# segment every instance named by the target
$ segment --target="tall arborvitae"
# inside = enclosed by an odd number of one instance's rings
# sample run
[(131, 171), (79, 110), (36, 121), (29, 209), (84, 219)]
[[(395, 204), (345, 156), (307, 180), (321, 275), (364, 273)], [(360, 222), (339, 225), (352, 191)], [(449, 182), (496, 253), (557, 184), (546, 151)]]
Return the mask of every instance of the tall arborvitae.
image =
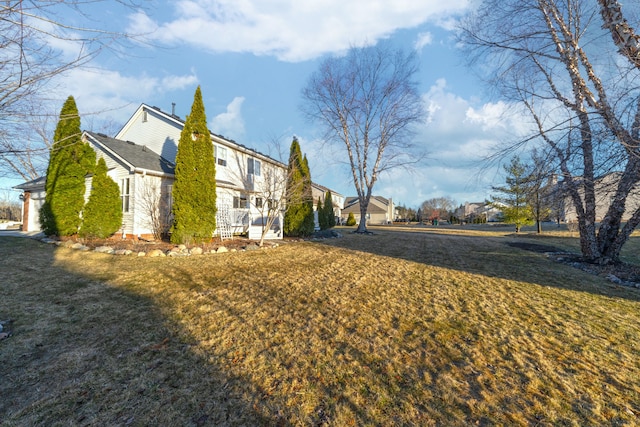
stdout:
[(325, 230), (327, 228), (326, 225), (325, 210), (322, 203), (322, 197), (320, 196), (319, 195), (318, 200), (316, 206), (317, 217), (318, 219), (318, 224), (321, 230)]
[(333, 228), (336, 224), (332, 196), (331, 191), (327, 191), (325, 194), (325, 200), (323, 205), (326, 228)]
[(303, 192), (305, 204), (304, 211), (305, 215), (301, 233), (301, 235), (306, 236), (313, 234), (315, 227), (313, 208), (312, 183), (310, 170), (307, 158), (305, 153), (302, 164), (303, 178)]
[(216, 226), (216, 197), (215, 164), (213, 146), (207, 124), (206, 116), (200, 86), (195, 93), (191, 113), (187, 118), (181, 134), (176, 157), (175, 180), (173, 187), (173, 210), (174, 222), (171, 229), (171, 242), (178, 243), (205, 242), (211, 239)]
[(47, 172), (45, 188), (46, 193), (45, 200), (40, 212), (40, 220), (44, 233), (48, 235), (69, 236), (77, 233), (81, 222), (81, 213), (84, 205), (85, 185), (85, 176), (90, 173), (95, 165), (95, 153), (89, 145), (83, 142), (81, 136), (80, 119), (74, 98), (70, 95), (63, 105), (54, 135)]
[(89, 200), (85, 206), (83, 212), (82, 224), (79, 234), (84, 237), (95, 238), (106, 238), (114, 234), (122, 226), (122, 203), (120, 197), (120, 192), (118, 184), (107, 175), (107, 166), (104, 159), (100, 158), (95, 169), (93, 176)]
[[(286, 192), (287, 196), (287, 208), (284, 219), (284, 233), (289, 236), (304, 236), (313, 233), (314, 228), (313, 207), (313, 199), (311, 195), (310, 176), (306, 162), (306, 158), (303, 158), (298, 140), (294, 137), (290, 149), (290, 154), (288, 167)], [(311, 224), (309, 231), (309, 219)]]

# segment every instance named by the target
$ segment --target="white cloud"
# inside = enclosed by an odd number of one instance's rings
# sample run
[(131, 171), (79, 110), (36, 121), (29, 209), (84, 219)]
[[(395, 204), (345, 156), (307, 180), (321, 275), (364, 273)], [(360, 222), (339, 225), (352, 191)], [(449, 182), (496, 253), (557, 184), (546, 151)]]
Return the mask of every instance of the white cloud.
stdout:
[(245, 97), (235, 97), (227, 106), (226, 111), (214, 117), (210, 122), (210, 127), (214, 133), (223, 135), (232, 139), (239, 140), (245, 134), (245, 126), (241, 110)]
[[(427, 1), (400, 0), (392, 2), (381, 0), (354, 0), (347, 2), (340, 0), (307, 0), (303, 1), (285, 0), (181, 0), (174, 3), (174, 17), (163, 21), (140, 11), (130, 16), (129, 32), (148, 32), (151, 39), (170, 44), (180, 44), (184, 43), (215, 52), (250, 52), (257, 55), (272, 55), (284, 61), (296, 62), (314, 58), (326, 53), (344, 51), (352, 45), (370, 44), (387, 37), (399, 29), (414, 28), (427, 22), (444, 22), (444, 18), (464, 11), (469, 5), (469, 0)], [(429, 42), (428, 34), (424, 33), (420, 41), (422, 47)]]
[(76, 100), (81, 114), (94, 114), (98, 113), (107, 120), (115, 120), (123, 123), (128, 119), (131, 112), (124, 107), (131, 105), (137, 106), (144, 101), (172, 91), (180, 91), (197, 84), (198, 80), (196, 74), (180, 75), (169, 75), (162, 77), (150, 76), (144, 73), (140, 75), (124, 75), (117, 71), (94, 67), (90, 69), (79, 68), (71, 70), (60, 79), (55, 92), (51, 94), (53, 98), (65, 99), (69, 95), (73, 95)]
[(426, 46), (431, 44), (433, 40), (433, 35), (429, 32), (426, 32), (418, 34), (417, 39), (414, 45), (414, 47), (416, 51), (420, 51)]

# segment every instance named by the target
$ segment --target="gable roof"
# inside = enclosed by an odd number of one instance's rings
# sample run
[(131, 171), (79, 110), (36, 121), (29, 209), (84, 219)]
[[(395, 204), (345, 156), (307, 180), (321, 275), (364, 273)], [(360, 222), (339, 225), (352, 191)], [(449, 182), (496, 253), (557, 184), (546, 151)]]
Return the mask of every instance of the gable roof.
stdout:
[(84, 133), (93, 141), (115, 156), (135, 169), (141, 169), (170, 175), (174, 175), (175, 169), (175, 165), (156, 153), (142, 145), (138, 145), (130, 141), (124, 141), (117, 139), (108, 137), (103, 134), (86, 131)]
[[(215, 133), (209, 130), (213, 142), (227, 147), (268, 162), (285, 169), (287, 168), (287, 164), (273, 158), (254, 149), (241, 144), (230, 138)], [(175, 114), (166, 112), (156, 106), (152, 106), (142, 103), (118, 133), (116, 136), (123, 134), (133, 123), (138, 117), (146, 111), (153, 112), (153, 114), (163, 118), (166, 122), (171, 123), (181, 130), (184, 128), (185, 122), (181, 117)]]
[[(388, 212), (389, 200), (379, 196), (372, 196), (370, 199), (369, 204), (367, 208), (367, 212), (371, 214), (379, 214)], [(342, 212), (348, 213), (350, 212), (359, 213), (360, 203), (358, 197), (348, 197), (345, 201), (345, 206)]]

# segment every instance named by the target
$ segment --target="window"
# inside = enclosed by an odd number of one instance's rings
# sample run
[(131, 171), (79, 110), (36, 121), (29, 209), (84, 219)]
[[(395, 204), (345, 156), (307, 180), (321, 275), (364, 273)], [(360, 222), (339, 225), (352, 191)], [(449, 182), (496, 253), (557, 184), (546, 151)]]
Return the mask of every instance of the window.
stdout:
[(263, 199), (260, 197), (256, 197), (255, 202), (255, 204), (256, 208), (261, 209), (263, 206)]
[(130, 178), (121, 179), (120, 191), (121, 195), (122, 206), (122, 210), (125, 214), (129, 212), (130, 194)]
[(243, 194), (243, 195), (238, 196), (234, 196), (233, 201), (233, 208), (236, 209), (246, 209), (250, 206), (248, 206), (248, 201), (247, 196)]
[(218, 165), (225, 166), (227, 165), (227, 150), (225, 147), (221, 147), (216, 145), (214, 145), (214, 156)]
[(260, 161), (257, 160), (252, 158), (248, 158), (247, 169), (249, 175), (260, 176)]

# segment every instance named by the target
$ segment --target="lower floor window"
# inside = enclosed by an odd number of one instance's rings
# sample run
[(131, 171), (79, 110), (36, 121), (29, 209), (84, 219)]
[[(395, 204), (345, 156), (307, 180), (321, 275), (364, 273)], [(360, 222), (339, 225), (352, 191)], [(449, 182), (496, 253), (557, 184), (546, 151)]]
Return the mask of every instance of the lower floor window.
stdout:
[(234, 196), (233, 201), (233, 208), (236, 209), (246, 209), (249, 207), (248, 204), (248, 200), (246, 195), (243, 195), (239, 196)]
[(125, 179), (121, 179), (121, 186), (120, 190), (121, 190), (122, 211), (125, 213), (129, 212), (130, 190), (130, 179), (128, 178), (123, 178)]

